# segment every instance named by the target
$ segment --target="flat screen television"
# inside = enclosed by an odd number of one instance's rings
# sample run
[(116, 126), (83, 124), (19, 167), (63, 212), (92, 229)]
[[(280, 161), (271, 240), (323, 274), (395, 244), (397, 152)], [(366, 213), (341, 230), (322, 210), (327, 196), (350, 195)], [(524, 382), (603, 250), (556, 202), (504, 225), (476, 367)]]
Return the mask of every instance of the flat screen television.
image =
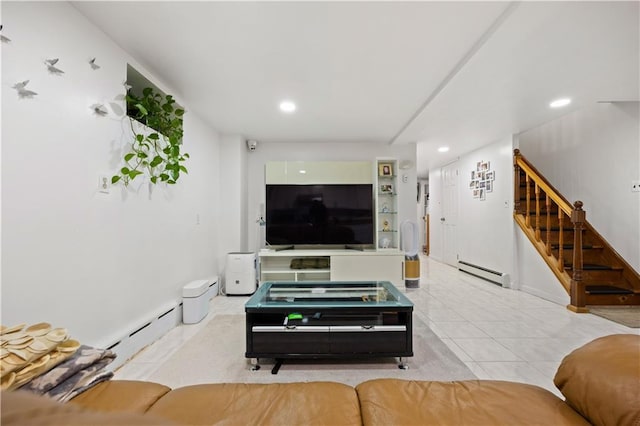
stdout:
[(279, 184), (267, 184), (266, 189), (266, 242), (270, 245), (371, 245), (374, 240), (373, 184), (309, 184), (305, 185)]

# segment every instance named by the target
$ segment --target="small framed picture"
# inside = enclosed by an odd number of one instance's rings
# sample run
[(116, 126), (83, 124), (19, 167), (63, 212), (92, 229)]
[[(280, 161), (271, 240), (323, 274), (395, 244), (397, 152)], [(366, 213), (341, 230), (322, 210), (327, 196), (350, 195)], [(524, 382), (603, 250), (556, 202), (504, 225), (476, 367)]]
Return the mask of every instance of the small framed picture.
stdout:
[(485, 175), (485, 179), (494, 181), (493, 180), (495, 179), (495, 172), (493, 171), (487, 171)]
[(379, 176), (392, 176), (393, 174), (393, 168), (391, 163), (380, 163), (378, 164), (379, 172)]
[(488, 192), (492, 192), (493, 184), (493, 182), (491, 181), (486, 181), (485, 186), (485, 191)]
[(380, 186), (380, 192), (383, 193), (393, 193), (393, 185), (391, 184), (383, 184), (381, 185)]

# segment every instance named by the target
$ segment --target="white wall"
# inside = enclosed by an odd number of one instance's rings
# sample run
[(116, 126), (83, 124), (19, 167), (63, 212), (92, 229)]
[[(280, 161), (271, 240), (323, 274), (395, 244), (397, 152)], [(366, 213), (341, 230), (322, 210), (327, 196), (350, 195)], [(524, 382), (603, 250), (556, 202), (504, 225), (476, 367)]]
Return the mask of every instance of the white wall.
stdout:
[(513, 253), (515, 258), (515, 275), (512, 279), (512, 286), (515, 288), (561, 305), (568, 305), (570, 301), (570, 297), (547, 264), (521, 229), (514, 222), (514, 249)]
[[(105, 336), (116, 336), (168, 302), (180, 300), (182, 286), (189, 281), (214, 275), (218, 271), (217, 245), (218, 209), (220, 204), (219, 135), (186, 106), (184, 148), (192, 157), (186, 164), (189, 171), (174, 187), (156, 187), (150, 192), (148, 186), (134, 183), (129, 189), (113, 188), (109, 194), (97, 193), (99, 173), (112, 174), (119, 165), (121, 147), (128, 139), (127, 122), (121, 115), (122, 101), (110, 106), (107, 118), (94, 116), (88, 107), (95, 102), (108, 103), (124, 93), (122, 84), (126, 77), (126, 65), (128, 61), (166, 92), (177, 94), (137, 63), (66, 2), (5, 2), (2, 6), (4, 28), (11, 28), (11, 44), (2, 44), (2, 324), (46, 322), (67, 328), (73, 337), (89, 345), (105, 341)], [(19, 99), (11, 85), (28, 79), (28, 88), (38, 93), (34, 99)], [(59, 76), (48, 73), (43, 62), (47, 58), (59, 58), (58, 66), (66, 72)], [(93, 56), (102, 68), (93, 71), (87, 61)]]
[(236, 135), (225, 135), (221, 137), (220, 150), (220, 157), (224, 159), (220, 164), (220, 188), (221, 196), (215, 208), (219, 213), (219, 220), (218, 259), (220, 267), (220, 277), (224, 282), (224, 273), (227, 253), (242, 251), (247, 251), (247, 228), (246, 224), (247, 208), (246, 190), (247, 186), (246, 168), (247, 156), (245, 140), (240, 136)]
[[(457, 226), (459, 260), (468, 262), (500, 272), (508, 273), (513, 277), (513, 159), (513, 142), (511, 137), (507, 137), (463, 156), (458, 160), (459, 180), (459, 215)], [(469, 187), (471, 172), (476, 170), (476, 162), (490, 162), (490, 169), (494, 171), (495, 178), (492, 192), (486, 193), (485, 200), (474, 198), (472, 191)]]
[[(512, 159), (512, 137), (505, 138), (460, 157), (456, 163), (458, 171), (458, 186), (457, 250), (459, 259), (500, 272), (507, 273), (512, 277), (514, 273), (513, 256), (513, 221), (512, 217), (513, 201), (512, 179), (513, 174)], [(443, 261), (443, 232), (440, 219), (443, 215), (442, 173), (440, 168), (430, 171), (429, 178), (430, 200), (429, 207), (431, 222), (430, 233), (431, 239), (430, 256), (438, 260)], [(485, 200), (475, 199), (469, 185), (472, 171), (476, 170), (476, 162), (488, 161), (495, 174), (494, 187), (492, 192), (486, 194)]]
[(375, 145), (360, 143), (259, 143), (255, 152), (249, 152), (247, 166), (248, 185), (247, 212), (248, 246), (252, 250), (260, 246), (260, 238), (264, 236), (256, 223), (256, 219), (264, 213), (265, 193), (265, 163), (273, 161), (371, 161), (373, 174), (373, 163), (377, 157), (387, 157), (411, 161), (412, 167), (406, 170), (401, 170), (401, 175), (407, 173), (407, 183), (398, 180), (398, 197), (399, 217), (400, 221), (407, 219), (417, 221), (415, 205), (417, 176), (415, 166), (416, 156), (415, 144), (393, 145)]
[(640, 115), (638, 102), (600, 103), (566, 115), (561, 118), (523, 133), (518, 137), (521, 153), (570, 201), (583, 200), (588, 220), (596, 229), (636, 271), (640, 271), (640, 192), (631, 192), (631, 181), (640, 179)]

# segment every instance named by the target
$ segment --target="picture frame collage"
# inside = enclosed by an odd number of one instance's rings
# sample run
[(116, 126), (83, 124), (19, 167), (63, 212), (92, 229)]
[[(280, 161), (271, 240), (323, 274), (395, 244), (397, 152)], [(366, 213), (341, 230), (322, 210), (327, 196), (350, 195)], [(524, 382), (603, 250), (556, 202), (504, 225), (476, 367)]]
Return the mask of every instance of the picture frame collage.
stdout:
[(486, 193), (493, 191), (495, 176), (495, 171), (491, 170), (489, 161), (480, 161), (476, 163), (476, 170), (471, 171), (471, 177), (469, 187), (472, 190), (473, 198), (478, 199), (482, 201), (486, 199)]

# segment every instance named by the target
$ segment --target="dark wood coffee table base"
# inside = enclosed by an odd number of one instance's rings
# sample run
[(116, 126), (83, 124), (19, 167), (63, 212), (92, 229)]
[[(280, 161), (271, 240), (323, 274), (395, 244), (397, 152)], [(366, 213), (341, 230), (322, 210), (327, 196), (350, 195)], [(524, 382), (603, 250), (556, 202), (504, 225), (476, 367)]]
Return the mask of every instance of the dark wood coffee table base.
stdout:
[[(287, 303), (264, 303), (252, 304), (250, 300), (245, 307), (246, 317), (246, 357), (254, 360), (254, 370), (259, 369), (259, 358), (273, 358), (277, 362), (272, 372), (276, 374), (283, 360), (293, 359), (369, 358), (400, 357), (400, 368), (407, 367), (401, 358), (413, 356), (412, 345), (412, 318), (413, 304), (388, 282), (383, 282), (388, 290), (398, 292), (395, 296), (401, 300), (396, 303), (379, 303), (369, 300), (329, 300), (326, 296), (316, 304), (313, 296), (304, 300), (287, 300)], [(347, 288), (360, 286), (364, 283), (321, 283), (326, 286), (341, 285)], [(372, 285), (381, 285), (375, 281)]]

